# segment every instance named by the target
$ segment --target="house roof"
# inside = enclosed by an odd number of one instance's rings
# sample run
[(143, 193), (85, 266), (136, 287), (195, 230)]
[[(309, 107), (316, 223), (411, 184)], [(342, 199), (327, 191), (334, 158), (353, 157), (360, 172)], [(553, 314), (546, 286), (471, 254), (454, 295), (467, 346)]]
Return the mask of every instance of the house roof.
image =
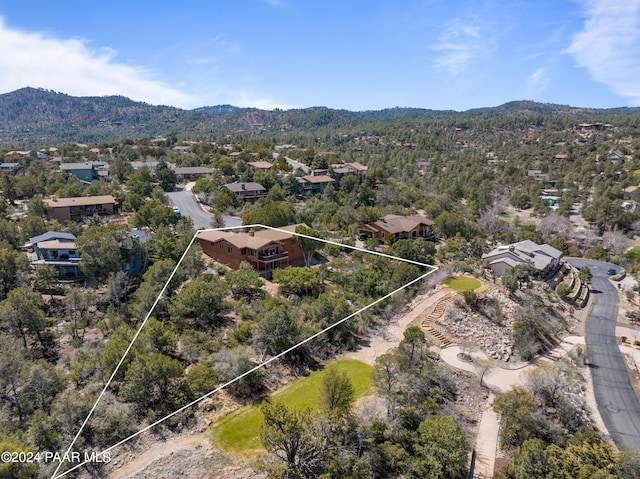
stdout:
[(419, 215), (404, 216), (389, 214), (370, 224), (376, 229), (382, 230), (393, 234), (410, 231), (422, 224), (429, 226), (433, 226), (434, 222), (426, 217)]
[(267, 191), (261, 184), (253, 182), (239, 182), (237, 183), (232, 183), (226, 184), (222, 186), (227, 188), (231, 191), (235, 193), (240, 193), (248, 191), (251, 192), (256, 192)]
[(494, 260), (489, 263), (490, 265), (494, 265), (500, 263), (504, 263), (511, 267), (514, 267), (521, 263), (520, 261), (516, 261), (511, 258), (507, 256), (508, 257), (497, 258), (499, 259)]
[(331, 183), (336, 181), (336, 180), (326, 175), (319, 175), (315, 176), (311, 175), (307, 175), (300, 178), (298, 178), (298, 181), (302, 183), (306, 182), (311, 183)]
[(210, 174), (213, 172), (213, 168), (204, 167), (200, 166), (193, 167), (176, 167), (174, 171), (176, 175), (204, 174)]
[(358, 162), (349, 162), (351, 163), (346, 163), (346, 164), (359, 171), (368, 171), (369, 167)]
[(71, 241), (75, 241), (76, 236), (70, 233), (58, 232), (54, 231), (51, 231), (35, 236), (29, 239), (32, 244), (39, 244), (40, 242), (44, 242), (56, 239), (59, 240)]
[[(551, 263), (553, 259), (558, 259), (562, 256), (562, 252), (547, 244), (540, 245), (530, 240), (526, 240), (509, 245), (500, 246), (488, 253), (482, 255), (482, 259), (488, 259), (490, 265), (499, 262), (505, 262), (510, 265), (521, 264), (527, 262), (533, 263), (535, 269), (542, 271)], [(515, 264), (506, 261), (505, 258), (510, 258)]]
[(72, 241), (61, 241), (57, 239), (53, 239), (46, 241), (42, 241), (38, 243), (38, 249), (60, 249), (62, 248), (67, 249), (76, 249), (76, 244)]
[(270, 163), (266, 161), (256, 161), (254, 162), (247, 162), (247, 166), (249, 166), (258, 169), (271, 169), (273, 165)]
[(141, 243), (147, 243), (152, 240), (152, 236), (148, 233), (142, 230), (136, 228), (132, 228), (129, 233), (128, 235), (129, 237), (138, 239)]
[(60, 169), (64, 171), (87, 170), (95, 169), (94, 168), (94, 164), (90, 162), (85, 162), (81, 163), (61, 163), (60, 165)]
[(256, 231), (252, 234), (248, 232), (212, 231), (203, 231), (198, 233), (198, 238), (208, 241), (215, 242), (223, 240), (238, 248), (260, 249), (274, 242), (290, 239), (293, 235), (298, 224), (277, 228), (282, 231), (267, 229)]
[(623, 191), (630, 194), (638, 190), (640, 188), (637, 186), (629, 186), (625, 188), (624, 187)]
[(102, 196), (76, 197), (67, 198), (49, 199), (43, 200), (52, 208), (57, 208), (79, 206), (86, 206), (104, 204), (115, 204), (115, 200), (113, 196), (109, 195)]

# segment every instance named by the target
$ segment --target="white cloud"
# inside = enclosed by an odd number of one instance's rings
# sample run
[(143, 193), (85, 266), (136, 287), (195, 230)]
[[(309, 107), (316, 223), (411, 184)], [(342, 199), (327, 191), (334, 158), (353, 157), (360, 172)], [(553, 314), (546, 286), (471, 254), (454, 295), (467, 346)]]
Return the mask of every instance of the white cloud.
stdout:
[(444, 31), (439, 35), (437, 43), (430, 48), (440, 53), (435, 60), (435, 65), (437, 69), (456, 76), (466, 71), (473, 62), (487, 56), (489, 52), (488, 38), (483, 33), (477, 19), (465, 20), (457, 18), (448, 24)]
[(527, 83), (527, 87), (528, 97), (534, 97), (539, 94), (543, 92), (546, 88), (548, 84), (548, 80), (546, 72), (543, 68), (539, 68), (528, 77)]
[(188, 107), (198, 106), (199, 99), (171, 87), (153, 78), (153, 72), (142, 67), (115, 62), (116, 52), (110, 48), (91, 49), (85, 39), (62, 39), (50, 38), (38, 33), (27, 33), (7, 27), (0, 16), (0, 73), (0, 92), (8, 92), (27, 86), (46, 88), (78, 96), (123, 95), (137, 101), (144, 101), (149, 103)]
[(244, 91), (242, 92), (232, 94), (232, 97), (235, 98), (235, 103), (232, 99), (232, 104), (243, 107), (253, 107), (266, 110), (272, 110), (277, 108), (285, 110), (296, 108), (295, 106), (278, 102), (271, 98), (264, 98), (251, 92)]
[(571, 46), (567, 50), (574, 58), (578, 65), (587, 69), (594, 80), (606, 84), (614, 93), (630, 99), (635, 105), (640, 105), (640, 48), (640, 0), (590, 0), (586, 5), (586, 20), (582, 31), (574, 35)]

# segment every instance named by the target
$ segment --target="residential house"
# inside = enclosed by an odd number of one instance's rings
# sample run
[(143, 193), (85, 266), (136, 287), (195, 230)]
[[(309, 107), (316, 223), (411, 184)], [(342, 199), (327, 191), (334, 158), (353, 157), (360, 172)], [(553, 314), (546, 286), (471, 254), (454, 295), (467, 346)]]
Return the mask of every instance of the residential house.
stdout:
[(520, 242), (508, 245), (500, 246), (482, 256), (486, 268), (490, 268), (498, 278), (516, 266), (520, 264), (530, 263), (540, 276), (543, 277), (556, 270), (559, 264), (562, 252), (547, 244), (540, 245), (530, 240), (525, 240)]
[(625, 187), (623, 190), (625, 197), (629, 198), (640, 188), (639, 186), (631, 185), (632, 186)]
[(130, 230), (127, 236), (125, 245), (128, 252), (125, 263), (123, 267), (124, 271), (129, 274), (133, 274), (142, 270), (147, 259), (147, 249), (143, 245), (150, 242), (152, 238), (151, 235), (144, 231), (134, 228)]
[[(160, 164), (160, 161), (147, 159), (140, 161), (132, 161), (131, 164), (132, 168), (137, 171), (139, 169), (145, 167), (150, 170), (151, 173), (154, 173)], [(172, 169), (175, 169), (175, 163), (165, 162), (166, 166)]]
[(54, 195), (51, 199), (45, 199), (44, 201), (49, 208), (49, 216), (62, 222), (67, 221), (79, 221), (87, 217), (95, 214), (104, 215), (110, 215), (116, 213), (116, 202), (113, 196), (109, 195), (88, 197), (58, 198)]
[(237, 182), (226, 184), (221, 186), (221, 188), (226, 188), (228, 189), (237, 195), (243, 200), (255, 200), (263, 197), (267, 195), (267, 190), (261, 184), (253, 182)]
[(271, 170), (273, 165), (270, 163), (266, 161), (252, 161), (246, 163), (247, 167), (256, 171), (269, 171)]
[(386, 239), (387, 235), (391, 235), (395, 240), (402, 239), (428, 238), (429, 239), (434, 238), (433, 221), (421, 215), (402, 216), (398, 215), (388, 214), (381, 218), (375, 222), (363, 225), (358, 228), (358, 234), (361, 239), (368, 238), (376, 238), (382, 242)]
[(528, 177), (532, 177), (537, 181), (541, 181), (546, 182), (544, 181), (549, 181), (549, 175), (547, 174), (542, 173), (542, 170), (528, 170), (527, 175)]
[(41, 235), (31, 238), (30, 241), (34, 251), (34, 257), (31, 263), (33, 267), (40, 265), (49, 265), (54, 267), (58, 274), (58, 279), (73, 280), (83, 277), (79, 266), (81, 259), (75, 243), (76, 238), (73, 234), (60, 232), (48, 232)]
[(569, 156), (568, 154), (564, 154), (558, 153), (552, 158), (556, 161), (567, 160)]
[(420, 175), (424, 175), (427, 170), (428, 166), (429, 166), (429, 162), (425, 161), (418, 161), (417, 164), (418, 174)]
[(191, 146), (174, 146), (171, 150), (177, 153), (184, 154), (190, 153), (192, 149)]
[(2, 162), (4, 163), (0, 163), (0, 171), (4, 171), (9, 172), (13, 171), (18, 165), (18, 163), (14, 162)]
[(99, 178), (99, 174), (97, 169), (93, 162), (86, 162), (82, 163), (60, 163), (60, 169), (69, 176), (74, 176), (80, 180), (84, 182), (90, 183), (95, 180)]
[(331, 166), (334, 174), (334, 178), (338, 181), (343, 177), (348, 174), (352, 174), (356, 175), (361, 179), (367, 175), (368, 171), (368, 166), (363, 165), (358, 162), (353, 162), (347, 163), (343, 162), (342, 164), (332, 164)]
[(607, 154), (606, 158), (611, 161), (614, 161), (631, 159), (632, 157), (629, 156), (624, 154), (618, 150), (613, 150), (608, 154)]
[(267, 229), (256, 231), (240, 232), (205, 230), (198, 233), (197, 238), (205, 254), (217, 261), (234, 269), (239, 269), (241, 263), (246, 260), (254, 269), (264, 275), (268, 275), (275, 269), (304, 263), (304, 258), (300, 246), (294, 236), (296, 225), (290, 225), (276, 229)]
[(326, 175), (314, 175), (312, 174), (297, 178), (298, 184), (298, 191), (302, 194), (312, 196), (319, 193), (323, 193), (326, 188), (329, 184), (335, 184), (336, 180)]
[(199, 166), (195, 166), (193, 167), (176, 167), (174, 172), (178, 181), (186, 180), (191, 181), (195, 180), (199, 178), (210, 178), (210, 177), (214, 170), (211, 168)]

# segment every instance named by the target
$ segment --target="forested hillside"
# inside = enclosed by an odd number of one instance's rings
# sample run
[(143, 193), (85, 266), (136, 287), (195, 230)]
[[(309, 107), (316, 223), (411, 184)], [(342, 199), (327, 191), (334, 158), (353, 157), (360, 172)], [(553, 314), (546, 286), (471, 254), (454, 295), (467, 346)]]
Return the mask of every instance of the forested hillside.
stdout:
[(216, 135), (229, 134), (255, 135), (282, 138), (292, 134), (322, 134), (340, 132), (351, 134), (361, 131), (377, 131), (390, 129), (423, 128), (436, 121), (459, 127), (488, 127), (497, 126), (508, 129), (521, 128), (520, 122), (535, 123), (552, 122), (559, 127), (582, 122), (608, 122), (627, 123), (637, 121), (639, 108), (625, 108), (600, 110), (522, 101), (512, 102), (497, 107), (471, 110), (464, 112), (431, 110), (415, 108), (393, 108), (376, 111), (353, 112), (322, 107), (271, 111), (222, 105), (186, 110), (168, 106), (155, 106), (118, 96), (94, 97), (75, 97), (43, 89), (25, 88), (0, 96), (0, 147), (29, 148), (68, 142), (110, 142), (133, 138), (179, 135), (194, 140), (204, 140)]

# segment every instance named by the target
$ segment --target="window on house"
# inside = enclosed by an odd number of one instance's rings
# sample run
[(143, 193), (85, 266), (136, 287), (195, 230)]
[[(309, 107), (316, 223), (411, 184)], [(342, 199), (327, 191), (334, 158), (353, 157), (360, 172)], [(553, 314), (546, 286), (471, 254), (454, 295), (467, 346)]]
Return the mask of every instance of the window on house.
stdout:
[(68, 253), (70, 255), (75, 255), (76, 251), (75, 253), (75, 250), (69, 250)]
[(241, 254), (244, 255), (248, 254), (247, 253), (247, 249), (246, 248), (242, 248), (241, 250)]
[(228, 248), (228, 253), (233, 253), (233, 249), (230, 245)]

